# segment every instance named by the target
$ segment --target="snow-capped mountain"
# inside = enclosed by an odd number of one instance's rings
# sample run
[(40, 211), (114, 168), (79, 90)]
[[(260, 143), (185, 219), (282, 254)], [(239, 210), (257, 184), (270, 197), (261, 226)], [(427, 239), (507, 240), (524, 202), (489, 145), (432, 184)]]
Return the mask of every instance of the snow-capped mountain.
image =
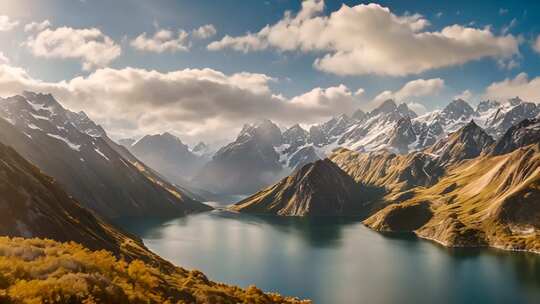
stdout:
[(110, 140), (103, 129), (92, 121), (83, 112), (75, 113), (65, 109), (50, 95), (25, 92), (23, 94), (0, 100), (0, 142), (10, 146), (49, 175), (53, 177), (73, 196), (85, 206), (107, 217), (132, 216), (154, 214), (182, 214), (196, 210), (202, 210), (206, 208), (163, 180), (127, 151)]
[(501, 103), (494, 101), (484, 101), (479, 104), (476, 111), (475, 121), (487, 131), (491, 135), (497, 138), (502, 136), (509, 128), (525, 119), (530, 119), (534, 118), (540, 114), (540, 106), (531, 102), (526, 102), (516, 97), (505, 102)]
[[(475, 126), (484, 129), (487, 134), (496, 139), (502, 136), (509, 127), (526, 118), (533, 118), (539, 115), (540, 107), (533, 103), (525, 102), (516, 98), (503, 103), (492, 101), (481, 102), (476, 109), (461, 99), (454, 100), (444, 108), (419, 116), (404, 103), (398, 105), (392, 100), (386, 100), (378, 107), (370, 112), (357, 111), (351, 115), (344, 114), (317, 125), (313, 125), (307, 130), (296, 124), (282, 132), (270, 120), (257, 125), (246, 125), (235, 141), (219, 150), (207, 167), (202, 170), (196, 179), (200, 182), (205, 177), (215, 177), (209, 167), (216, 167), (216, 163), (221, 163), (220, 168), (228, 167), (223, 172), (236, 171), (239, 176), (251, 176), (252, 186), (246, 188), (244, 193), (249, 193), (269, 185), (269, 176), (275, 178), (299, 168), (306, 164), (325, 157), (338, 147), (344, 147), (352, 150), (364, 152), (384, 150), (394, 153), (401, 154), (423, 150), (473, 122)], [(224, 176), (214, 183), (200, 184), (202, 188), (227, 189), (223, 185)], [(250, 159), (254, 162), (250, 165), (230, 166), (231, 159)], [(249, 171), (256, 167), (257, 172), (244, 172), (244, 168)], [(265, 137), (257, 133), (266, 133)], [(216, 187), (216, 182), (221, 185)]]

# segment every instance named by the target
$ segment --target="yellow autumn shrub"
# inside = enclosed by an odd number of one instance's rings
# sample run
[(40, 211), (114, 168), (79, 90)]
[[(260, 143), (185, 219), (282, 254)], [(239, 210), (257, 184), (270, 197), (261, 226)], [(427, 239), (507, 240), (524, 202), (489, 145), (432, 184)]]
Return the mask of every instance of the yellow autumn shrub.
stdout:
[(300, 303), (300, 301), (275, 294), (266, 294), (252, 285), (246, 290), (233, 286), (211, 282), (200, 270), (186, 271), (180, 268), (164, 272), (139, 260), (128, 262), (117, 258), (107, 251), (91, 251), (75, 243), (60, 243), (49, 240), (0, 237), (0, 303), (52, 303), (82, 303), (86, 304), (101, 303), (259, 303)]

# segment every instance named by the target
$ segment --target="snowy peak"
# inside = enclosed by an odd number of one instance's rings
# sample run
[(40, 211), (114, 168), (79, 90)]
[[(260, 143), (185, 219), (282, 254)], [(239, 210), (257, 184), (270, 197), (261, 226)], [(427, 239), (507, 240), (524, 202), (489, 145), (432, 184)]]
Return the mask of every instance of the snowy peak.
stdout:
[(387, 99), (380, 105), (369, 113), (370, 116), (374, 116), (379, 114), (382, 113), (391, 113), (397, 110), (397, 106), (393, 99)]
[(484, 113), (489, 111), (495, 109), (499, 108), (501, 105), (499, 102), (492, 100), (484, 100), (486, 101), (481, 101), (478, 105), (476, 111), (478, 113)]
[(258, 141), (259, 140), (269, 144), (273, 146), (276, 146), (282, 143), (282, 136), (281, 131), (278, 126), (269, 120), (263, 120), (252, 125), (248, 124), (245, 124), (242, 129), (237, 138), (237, 141), (243, 141), (248, 140), (252, 137), (256, 137)]
[(428, 154), (437, 155), (439, 163), (445, 164), (457, 162), (466, 159), (470, 159), (478, 156), (489, 149), (489, 148), (494, 142), (493, 138), (490, 136), (472, 120), (470, 122), (457, 131), (451, 134), (446, 138), (440, 140), (434, 145), (425, 150)]
[(462, 99), (456, 99), (446, 106), (442, 112), (446, 119), (457, 121), (462, 120), (467, 120), (473, 116), (475, 112), (473, 108), (465, 101)]
[(302, 146), (306, 144), (308, 140), (309, 133), (299, 125), (297, 124), (291, 127), (284, 132), (283, 133), (282, 138), (283, 136), (283, 143), (291, 146), (298, 147)]

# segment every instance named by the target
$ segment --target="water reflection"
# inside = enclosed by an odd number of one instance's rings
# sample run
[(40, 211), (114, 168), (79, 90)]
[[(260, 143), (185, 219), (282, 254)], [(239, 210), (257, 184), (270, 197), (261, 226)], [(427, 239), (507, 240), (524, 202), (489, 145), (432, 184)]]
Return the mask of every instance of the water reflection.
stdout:
[(363, 226), (358, 218), (295, 218), (246, 215), (223, 211), (216, 211), (174, 219), (167, 218), (127, 219), (119, 222), (125, 229), (140, 236), (150, 248), (178, 265), (202, 270), (215, 280), (244, 286), (255, 284), (266, 290), (313, 299), (318, 303), (534, 303), (540, 298), (540, 258), (535, 255), (480, 249), (448, 249), (428, 241), (420, 240), (412, 235), (383, 235), (372, 231)]

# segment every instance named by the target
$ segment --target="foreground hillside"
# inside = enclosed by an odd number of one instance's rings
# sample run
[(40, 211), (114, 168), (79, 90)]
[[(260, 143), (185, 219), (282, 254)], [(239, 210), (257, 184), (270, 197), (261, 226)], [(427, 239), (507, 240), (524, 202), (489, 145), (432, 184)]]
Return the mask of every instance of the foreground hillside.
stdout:
[(74, 241), (94, 250), (105, 249), (112, 252), (118, 256), (124, 256), (129, 259), (136, 258), (148, 261), (160, 261), (158, 257), (146, 249), (140, 240), (117, 229), (96, 216), (90, 211), (83, 207), (63, 190), (54, 179), (45, 175), (36, 167), (20, 156), (15, 150), (0, 143), (0, 235), (6, 236), (35, 237), (48, 238), (60, 241)]
[(302, 301), (282, 297), (276, 294), (266, 294), (253, 286), (243, 289), (209, 281), (202, 272), (184, 270), (180, 268), (165, 272), (137, 260), (129, 262), (115, 258), (112, 254), (106, 251), (91, 251), (75, 243), (59, 243), (49, 240), (12, 238), (0, 237), (0, 303), (232, 303), (302, 303)]
[[(139, 239), (114, 227), (87, 210), (65, 192), (54, 179), (45, 175), (11, 148), (0, 144), (0, 235), (13, 237), (44, 238), (73, 243), (60, 243), (50, 240), (11, 238), (0, 237), (0, 303), (163, 303), (169, 300), (175, 303), (295, 303), (275, 295), (267, 295), (253, 287), (247, 290), (211, 282), (202, 273), (195, 271), (190, 272), (174, 266), (148, 250)], [(107, 250), (93, 252), (89, 250)]]

